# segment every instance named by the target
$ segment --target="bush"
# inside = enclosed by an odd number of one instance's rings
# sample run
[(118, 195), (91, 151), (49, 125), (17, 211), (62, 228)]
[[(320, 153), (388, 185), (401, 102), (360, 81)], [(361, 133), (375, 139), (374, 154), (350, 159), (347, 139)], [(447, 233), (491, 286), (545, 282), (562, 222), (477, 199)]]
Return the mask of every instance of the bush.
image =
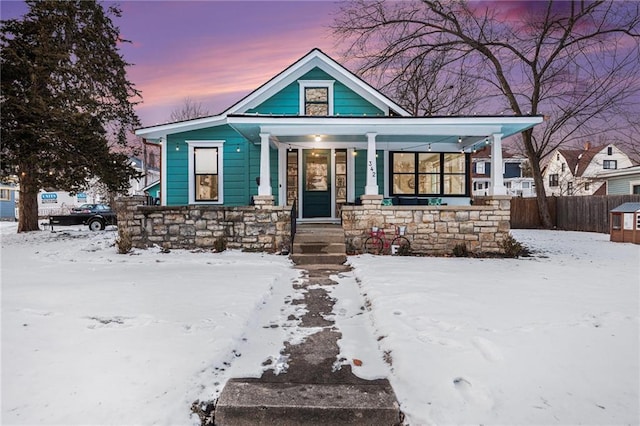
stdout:
[(467, 257), (469, 256), (469, 252), (467, 247), (466, 244), (462, 243), (458, 243), (453, 249), (453, 255), (456, 257)]
[(215, 240), (214, 245), (214, 250), (217, 252), (222, 252), (226, 250), (227, 246), (227, 242), (225, 238), (223, 237), (219, 237)]
[(524, 248), (522, 244), (517, 241), (512, 235), (509, 235), (499, 244), (501, 249), (503, 250), (506, 257), (517, 258), (517, 257), (527, 255), (528, 251)]
[(118, 236), (116, 240), (117, 249), (119, 254), (126, 254), (130, 252), (132, 248), (132, 239), (130, 234), (128, 230), (123, 227), (118, 227)]

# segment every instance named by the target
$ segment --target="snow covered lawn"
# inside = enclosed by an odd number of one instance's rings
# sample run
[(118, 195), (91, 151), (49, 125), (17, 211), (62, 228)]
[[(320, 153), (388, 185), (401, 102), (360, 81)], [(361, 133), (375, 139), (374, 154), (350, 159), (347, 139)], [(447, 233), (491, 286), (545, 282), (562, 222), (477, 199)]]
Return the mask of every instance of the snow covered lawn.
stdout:
[[(354, 271), (335, 277), (340, 283), (332, 293), (340, 298), (333, 313), (339, 326), (349, 324), (351, 342), (342, 342), (343, 358), (364, 360), (364, 365), (353, 370), (366, 376), (388, 375), (410, 424), (635, 424), (639, 424), (639, 304), (640, 246), (608, 242), (608, 235), (544, 231), (513, 231), (514, 237), (537, 252), (529, 259), (416, 258), (360, 256), (350, 258)], [(136, 250), (133, 255), (118, 255), (113, 244), (115, 232), (90, 233), (83, 228), (15, 235), (15, 224), (0, 223), (2, 238), (2, 424), (158, 424), (177, 425), (198, 423), (188, 410), (193, 400), (214, 397), (230, 376), (259, 375), (263, 359), (276, 358), (283, 339), (301, 338), (275, 325), (291, 321), (292, 309), (283, 302), (299, 297), (292, 285), (299, 275), (286, 257), (230, 251), (218, 254), (183, 251)], [(354, 341), (368, 332), (379, 339), (380, 352)], [(349, 321), (363, 317), (366, 329), (359, 333)], [(379, 361), (385, 351), (392, 367)], [(370, 309), (363, 315), (357, 315), (363, 305)]]
[(219, 254), (176, 251), (161, 253), (158, 249), (136, 250), (134, 255), (119, 255), (113, 245), (116, 231), (93, 233), (82, 228), (15, 235), (15, 224), (2, 225), (2, 424), (52, 424), (61, 425), (190, 424), (190, 403), (204, 395), (210, 397), (220, 386), (215, 383), (216, 375), (232, 361), (248, 324), (263, 301), (271, 297), (272, 287), (291, 288), (292, 279), (300, 274), (285, 257), (227, 251)]
[(640, 424), (639, 383), (640, 246), (608, 242), (609, 235), (589, 233), (513, 230), (514, 237), (536, 252), (532, 258), (518, 259), (415, 258), (362, 256), (349, 258), (361, 287), (371, 305), (373, 327), (382, 351), (388, 351), (392, 359), (391, 381), (410, 424), (609, 424)]

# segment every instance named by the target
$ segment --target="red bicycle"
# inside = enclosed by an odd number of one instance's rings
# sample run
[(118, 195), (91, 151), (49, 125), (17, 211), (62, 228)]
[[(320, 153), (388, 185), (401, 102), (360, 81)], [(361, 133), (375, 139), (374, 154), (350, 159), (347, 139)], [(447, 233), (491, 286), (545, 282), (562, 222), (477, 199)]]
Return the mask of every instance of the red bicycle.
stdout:
[(384, 230), (376, 227), (373, 227), (370, 232), (370, 236), (365, 241), (363, 247), (364, 253), (375, 254), (375, 255), (382, 254), (407, 254), (410, 249), (410, 242), (404, 235), (407, 227), (401, 226), (403, 227), (395, 226), (395, 236), (390, 239), (386, 238)]

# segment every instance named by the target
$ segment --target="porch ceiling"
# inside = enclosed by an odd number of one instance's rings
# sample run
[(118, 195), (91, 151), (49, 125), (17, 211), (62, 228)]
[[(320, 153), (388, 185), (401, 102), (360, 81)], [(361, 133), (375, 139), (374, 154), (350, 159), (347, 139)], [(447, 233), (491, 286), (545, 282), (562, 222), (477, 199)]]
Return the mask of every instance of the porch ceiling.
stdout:
[[(464, 149), (486, 143), (485, 139), (496, 133), (502, 134), (503, 138), (519, 133), (542, 122), (542, 116), (512, 117), (377, 117), (340, 117), (258, 116), (236, 115), (227, 117), (229, 124), (253, 143), (260, 143), (260, 133), (270, 133), (272, 143), (297, 147), (306, 146), (333, 148), (365, 148), (367, 144), (367, 133), (376, 133), (376, 146), (380, 149), (423, 149), (431, 143), (433, 150), (455, 150)], [(315, 141), (317, 136), (321, 141)]]

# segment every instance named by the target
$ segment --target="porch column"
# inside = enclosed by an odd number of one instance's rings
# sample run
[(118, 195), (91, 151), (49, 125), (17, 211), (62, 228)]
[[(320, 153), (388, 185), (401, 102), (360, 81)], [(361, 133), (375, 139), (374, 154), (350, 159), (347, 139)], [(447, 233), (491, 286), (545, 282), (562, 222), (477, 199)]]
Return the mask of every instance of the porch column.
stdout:
[(506, 195), (507, 193), (505, 185), (504, 187), (503, 174), (502, 142), (501, 141), (503, 134), (496, 133), (492, 135), (493, 139), (493, 142), (491, 146), (491, 173), (490, 180), (491, 184), (489, 192), (490, 195)]
[(260, 171), (260, 183), (258, 187), (258, 196), (272, 196), (272, 190), (270, 180), (270, 133), (260, 133), (261, 140)]
[(378, 195), (379, 191), (377, 183), (376, 139), (377, 133), (367, 133), (368, 142), (367, 151), (367, 165), (365, 193), (364, 195)]

